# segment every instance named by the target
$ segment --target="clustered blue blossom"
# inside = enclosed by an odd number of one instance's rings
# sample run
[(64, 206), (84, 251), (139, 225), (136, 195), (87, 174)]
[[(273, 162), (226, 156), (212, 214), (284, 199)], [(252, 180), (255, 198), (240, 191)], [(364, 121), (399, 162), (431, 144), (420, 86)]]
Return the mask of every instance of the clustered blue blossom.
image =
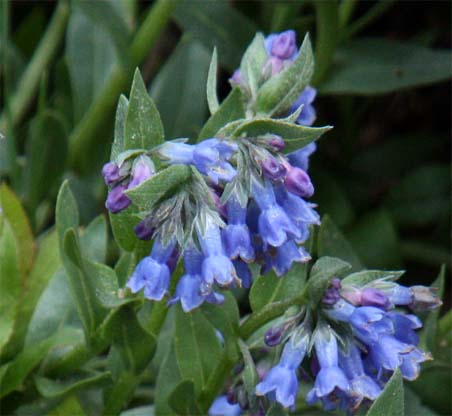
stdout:
[[(153, 177), (157, 172), (154, 161), (159, 168), (171, 165), (189, 165), (192, 173), (189, 183), (185, 183), (170, 197), (162, 197), (148, 212), (140, 213), (141, 217), (134, 229), (137, 239), (154, 241), (150, 253), (139, 261), (126, 285), (132, 293), (143, 292), (145, 298), (156, 301), (167, 300), (169, 306), (179, 302), (186, 313), (205, 303), (222, 304), (225, 296), (217, 288), (250, 287), (252, 282), (251, 263), (257, 265), (261, 276), (272, 270), (279, 277), (285, 276), (295, 262), (308, 262), (311, 258), (304, 246), (312, 226), (320, 224), (320, 218), (309, 198), (314, 195), (314, 186), (308, 173), (310, 157), (317, 148), (313, 142), (290, 154), (283, 154), (286, 143), (282, 137), (269, 133), (256, 137), (213, 137), (196, 144), (189, 144), (187, 138), (168, 141), (154, 148), (128, 151), (104, 166), (102, 173), (109, 190), (106, 202), (107, 209), (114, 214), (125, 211), (132, 203), (127, 192)], [(433, 309), (441, 304), (430, 289), (423, 286), (405, 287), (385, 278), (374, 280), (360, 287), (334, 277), (319, 304), (303, 306), (282, 324), (267, 331), (264, 340), (269, 348), (281, 346), (278, 364), (259, 373), (260, 380), (255, 387), (254, 410), (263, 415), (263, 403), (278, 402), (285, 408), (294, 409), (299, 390), (300, 374), (313, 384), (305, 399), (309, 405), (321, 403), (325, 410), (341, 409), (352, 413), (363, 403), (369, 403), (378, 397), (392, 374), (398, 369), (406, 380), (415, 380), (419, 374), (421, 362), (431, 359), (430, 353), (420, 350), (417, 331), (422, 325), (420, 319), (412, 312)], [(265, 39), (266, 63), (262, 71), (263, 80), (279, 74), (294, 63), (299, 53), (294, 30), (290, 30), (277, 34), (272, 34)], [(296, 124), (311, 126), (317, 117), (313, 104), (317, 90), (307, 85), (285, 114), (277, 114)], [(231, 390), (228, 395), (217, 397), (209, 411), (209, 415), (237, 416), (250, 406), (249, 400)], [(240, 88), (249, 97), (250, 87), (238, 68), (230, 79), (232, 85)], [(181, 259), (184, 271), (172, 295), (169, 290), (171, 275)], [(301, 363), (310, 360), (310, 375)]]
[[(285, 142), (282, 137), (272, 134), (257, 137), (241, 137), (232, 139), (215, 137), (204, 140), (197, 144), (189, 144), (185, 138), (168, 141), (151, 150), (138, 154), (132, 153), (121, 160), (107, 163), (102, 170), (105, 182), (110, 188), (105, 206), (113, 213), (118, 213), (129, 207), (131, 202), (126, 192), (152, 177), (157, 172), (151, 157), (159, 160), (159, 165), (189, 165), (202, 175), (204, 199), (199, 201), (199, 192), (189, 188), (184, 195), (174, 197), (146, 214), (135, 227), (135, 235), (142, 240), (154, 240), (151, 253), (139, 261), (127, 285), (134, 294), (142, 290), (147, 299), (159, 301), (166, 297), (170, 305), (180, 302), (184, 311), (188, 312), (200, 306), (203, 302), (222, 303), (223, 297), (215, 288), (250, 287), (253, 278), (249, 263), (259, 263), (262, 275), (273, 269), (277, 276), (282, 276), (288, 272), (294, 262), (308, 262), (311, 257), (303, 246), (309, 235), (310, 226), (321, 222), (314, 205), (306, 200), (314, 194), (314, 187), (307, 172), (310, 155), (316, 150), (313, 142), (295, 152), (284, 155)], [(265, 44), (273, 76), (292, 63), (298, 54), (294, 31), (289, 31), (267, 37)], [(316, 91), (308, 86), (293, 105), (292, 113), (303, 106), (296, 123), (311, 125), (316, 118), (312, 104)], [(179, 257), (183, 258), (185, 273), (179, 281), (173, 296), (169, 293), (171, 270), (170, 263), (177, 263)], [(178, 220), (185, 233), (183, 241), (175, 235), (177, 227), (170, 228)], [(198, 195), (198, 200), (193, 201), (193, 195)], [(229, 186), (228, 196), (224, 195)]]
[[(374, 401), (381, 393), (385, 384), (397, 368), (404, 378), (411, 381), (418, 377), (421, 363), (431, 359), (431, 354), (419, 348), (419, 338), (416, 332), (422, 325), (420, 319), (411, 312), (433, 310), (442, 304), (430, 288), (422, 286), (406, 287), (384, 278), (375, 280), (363, 286), (342, 284), (338, 278), (334, 278), (316, 310), (308, 312), (298, 326), (291, 325), (285, 336), (282, 329), (270, 328), (265, 338), (267, 345), (275, 346), (286, 340), (278, 364), (269, 370), (255, 388), (256, 396), (266, 396), (269, 401), (277, 401), (284, 407), (293, 409), (299, 389), (297, 373), (304, 358), (310, 354), (313, 386), (306, 396), (307, 403), (313, 405), (320, 402), (325, 410), (341, 409), (350, 413), (354, 412), (360, 405)], [(222, 401), (224, 410), (237, 404), (232, 400), (230, 404)], [(315, 319), (316, 327), (312, 329)]]

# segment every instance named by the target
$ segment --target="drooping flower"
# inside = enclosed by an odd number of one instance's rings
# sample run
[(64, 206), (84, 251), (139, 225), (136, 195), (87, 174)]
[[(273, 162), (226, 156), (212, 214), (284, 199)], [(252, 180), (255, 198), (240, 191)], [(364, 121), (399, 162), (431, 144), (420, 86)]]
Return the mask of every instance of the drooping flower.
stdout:
[(208, 217), (203, 231), (199, 225), (197, 231), (198, 239), (204, 255), (202, 266), (202, 277), (205, 284), (210, 287), (215, 283), (222, 287), (229, 286), (235, 281), (239, 281), (232, 263), (230, 259), (225, 254), (222, 242), (220, 229), (210, 217)]
[(309, 335), (307, 331), (303, 331), (305, 332), (296, 340), (292, 338), (285, 345), (279, 363), (268, 372), (263, 381), (256, 385), (256, 395), (267, 395), (274, 392), (276, 400), (285, 407), (290, 407), (294, 405), (298, 391), (298, 381), (296, 372), (304, 357), (307, 351), (309, 343)]
[(229, 198), (227, 205), (227, 217), (228, 225), (222, 230), (222, 235), (225, 251), (231, 260), (232, 259), (240, 258), (244, 261), (249, 262), (254, 259), (254, 250), (251, 244), (251, 237), (246, 222), (246, 207), (242, 207), (239, 201), (233, 196)]
[(144, 294), (146, 298), (157, 301), (162, 300), (167, 293), (169, 284), (170, 270), (167, 264), (174, 250), (175, 244), (174, 240), (163, 244), (158, 237), (154, 242), (150, 256), (146, 256), (139, 262), (127, 284), (134, 294), (144, 288)]
[(222, 303), (224, 299), (222, 295), (212, 291), (206, 294), (202, 294), (202, 266), (203, 258), (202, 254), (193, 245), (189, 245), (185, 250), (184, 255), (184, 266), (185, 274), (182, 276), (177, 285), (175, 294), (172, 299), (168, 302), (170, 305), (180, 301), (182, 308), (186, 313), (200, 306), (205, 301), (216, 304)]

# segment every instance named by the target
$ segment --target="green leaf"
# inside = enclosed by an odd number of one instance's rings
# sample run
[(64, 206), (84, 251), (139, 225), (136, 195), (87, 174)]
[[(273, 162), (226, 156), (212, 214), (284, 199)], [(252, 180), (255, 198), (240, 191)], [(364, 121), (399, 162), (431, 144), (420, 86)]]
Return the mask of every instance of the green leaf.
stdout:
[(342, 284), (361, 286), (363, 286), (375, 280), (379, 279), (396, 280), (400, 278), (404, 273), (404, 271), (399, 271), (377, 270), (364, 270), (362, 271), (353, 273), (347, 276), (342, 280)]
[(236, 137), (246, 134), (250, 137), (254, 137), (267, 134), (275, 134), (284, 138), (285, 144), (284, 152), (290, 152), (299, 149), (314, 141), (332, 128), (331, 126), (319, 127), (309, 127), (286, 122), (281, 120), (277, 120), (268, 118), (255, 118), (255, 119), (243, 122), (233, 131), (233, 135)]
[(200, 41), (210, 50), (217, 46), (221, 62), (231, 71), (239, 66), (241, 55), (255, 34), (257, 30), (255, 23), (225, 2), (207, 2), (203, 3), (202, 7), (193, 7), (193, 3), (189, 0), (179, 1), (174, 15), (177, 23), (181, 26), (185, 33), (188, 33)]
[(67, 152), (66, 129), (59, 115), (47, 110), (41, 113), (32, 121), (30, 129), (30, 136), (27, 142), (27, 155), (25, 171), (25, 195), (26, 205), (30, 212), (34, 213), (37, 206), (53, 187), (59, 183), (64, 170)]
[(111, 150), (110, 160), (115, 160), (118, 156), (120, 154), (126, 150), (125, 141), (125, 125), (127, 114), (129, 102), (125, 96), (121, 94), (119, 98), (115, 116), (114, 139)]
[(25, 340), (25, 348), (30, 347), (54, 335), (61, 327), (70, 328), (79, 331), (81, 338), (83, 338), (82, 325), (78, 316), (75, 304), (72, 298), (68, 284), (68, 280), (63, 269), (59, 269), (53, 276), (40, 297), (34, 309)]
[(303, 90), (309, 83), (313, 74), (314, 68), (314, 59), (309, 35), (307, 34), (304, 39), (296, 59), (290, 66), (282, 71), (278, 74), (273, 76), (259, 89), (256, 106), (258, 113), (271, 116), (277, 114), (284, 114), (297, 99)]
[(4, 182), (0, 187), (0, 206), (1, 210), (0, 214), (9, 222), (17, 245), (19, 263), (18, 263), (21, 274), (25, 277), (26, 273), (31, 269), (34, 257), (34, 244), (33, 237), (29, 222), (25, 212), (21, 205), (20, 201), (16, 195), (11, 191)]
[(419, 397), (409, 388), (405, 387), (404, 392), (405, 415), (407, 416), (411, 415), (428, 416), (440, 416), (436, 412), (423, 405)]
[(400, 249), (397, 232), (391, 219), (385, 210), (378, 210), (369, 213), (356, 222), (347, 234), (347, 238), (365, 266), (369, 268), (388, 268), (392, 267), (396, 268), (400, 267), (401, 262)]
[(410, 388), (417, 394), (424, 404), (430, 407), (441, 415), (446, 415), (450, 414), (450, 392), (452, 389), (451, 375), (452, 367), (450, 363), (450, 349), (447, 353), (447, 363), (435, 361), (429, 366), (425, 365), (419, 378), (410, 384)]
[(383, 391), (370, 408), (366, 415), (367, 416), (385, 416), (389, 415), (394, 416), (404, 416), (404, 397), (403, 382), (400, 370), (397, 369), (392, 376), (386, 385)]
[(255, 97), (260, 86), (263, 76), (263, 69), (268, 59), (268, 54), (265, 48), (264, 39), (263, 35), (261, 33), (257, 33), (245, 52), (242, 58), (240, 69), (240, 74), (245, 84), (249, 87), (252, 97)]
[[(424, 326), (421, 337), (421, 345), (425, 346), (426, 349), (432, 352), (436, 352), (438, 349), (438, 343), (439, 339), (438, 335), (438, 321), (440, 313), (440, 308), (438, 308), (429, 313), (425, 321)], [(439, 273), (439, 274), (435, 280), (432, 284), (431, 287), (436, 289), (438, 298), (442, 299), (444, 294), (446, 273), (446, 268), (443, 264)]]
[(68, 378), (64, 380), (54, 380), (49, 378), (36, 375), (34, 377), (34, 381), (37, 389), (42, 396), (48, 398), (58, 398), (80, 390), (97, 387), (102, 387), (111, 382), (111, 374), (108, 372), (104, 372), (100, 373), (93, 373), (73, 374)]
[(66, 59), (70, 76), (75, 116), (75, 120), (80, 120), (89, 107), (100, 94), (108, 79), (117, 60), (114, 43), (108, 33), (106, 33), (104, 28), (97, 24), (93, 24), (93, 22), (85, 12), (81, 10), (79, 4), (71, 11), (66, 34)]
[(77, 416), (87, 416), (85, 412), (81, 406), (75, 395), (70, 395), (61, 402), (57, 407), (52, 409), (48, 414), (50, 416), (62, 416), (66, 415)]
[(82, 256), (78, 239), (74, 229), (68, 229), (65, 233), (63, 241), (62, 259), (69, 279), (69, 284), (71, 292), (76, 304), (79, 315), (84, 325), (84, 329), (89, 340), (94, 334), (96, 329), (101, 323), (106, 313), (100, 305), (94, 277), (88, 274), (87, 267), (88, 262)]
[(120, 13), (122, 12), (119, 6), (115, 5), (115, 1), (102, 0), (94, 2), (90, 2), (79, 0), (75, 2), (77, 7), (81, 9), (85, 16), (91, 20), (91, 24), (100, 28), (107, 33), (109, 38), (114, 44), (116, 51), (116, 57), (121, 60), (123, 65), (127, 67), (129, 55), (129, 29)]
[(216, 133), (228, 123), (237, 120), (245, 118), (244, 100), (242, 92), (239, 88), (234, 88), (222, 103), (216, 112), (209, 118), (199, 134), (198, 141), (208, 138), (216, 136)]
[(201, 310), (204, 315), (216, 329), (218, 329), (224, 337), (226, 349), (229, 349), (229, 354), (234, 354), (236, 349), (237, 334), (240, 317), (237, 302), (234, 296), (229, 292), (224, 292), (223, 295), (225, 299), (221, 305), (215, 305), (207, 303), (204, 303)]
[(146, 149), (153, 148), (164, 141), (164, 132), (162, 123), (158, 112), (153, 101), (147, 92), (144, 82), (138, 69), (136, 69), (131, 89), (125, 125), (125, 129), (124, 150), (141, 148)]
[(39, 244), (36, 259), (27, 281), (27, 286), (22, 295), (21, 300), (16, 309), (13, 331), (7, 345), (5, 347), (5, 355), (11, 356), (23, 348), (28, 328), (39, 299), (52, 277), (60, 266), (57, 233), (54, 231), (43, 237)]
[(264, 306), (273, 302), (284, 300), (302, 291), (306, 282), (307, 272), (308, 268), (307, 264), (295, 263), (286, 275), (278, 278), (273, 271), (263, 276), (258, 276), (251, 288), (249, 297), (252, 310), (256, 312), (263, 308)]
[[(119, 311), (120, 324), (113, 328), (113, 342), (114, 348), (118, 351), (121, 358), (121, 367), (136, 374), (140, 374), (148, 364), (155, 351), (156, 345), (156, 341), (154, 337), (142, 328), (138, 321), (134, 311), (130, 306), (125, 306)], [(112, 374), (117, 374), (119, 367), (112, 369)]]
[(202, 413), (199, 406), (196, 401), (195, 387), (193, 382), (189, 380), (184, 380), (179, 383), (169, 396), (168, 402), (173, 410), (179, 415), (187, 415), (187, 416), (200, 414)]
[(314, 264), (311, 269), (309, 279), (307, 283), (307, 288), (310, 302), (315, 305), (321, 300), (332, 278), (340, 276), (343, 273), (351, 268), (350, 264), (339, 259), (325, 256), (326, 257), (320, 257)]
[(210, 64), (209, 66), (207, 83), (206, 90), (207, 96), (207, 100), (210, 113), (213, 114), (217, 111), (220, 105), (218, 100), (217, 91), (217, 80), (218, 64), (217, 51), (216, 47), (214, 47)]
[(7, 343), (11, 336), (13, 331), (17, 301), (21, 293), (21, 277), (18, 268), (18, 251), (12, 230), (8, 222), (4, 222), (1, 228), (0, 241), (0, 248), (1, 252), (0, 261), (0, 292), (2, 295), (0, 298), (0, 349)]
[(350, 244), (333, 222), (328, 215), (325, 215), (322, 220), (317, 239), (317, 248), (319, 257), (326, 256), (330, 256), (340, 258), (348, 262), (352, 267), (352, 271), (357, 271), (363, 268), (358, 256)]
[(177, 414), (169, 407), (168, 400), (170, 395), (182, 379), (181, 373), (175, 351), (174, 343), (171, 343), (167, 351), (167, 354), (163, 360), (159, 370), (156, 385), (155, 399), (156, 413), (160, 415), (172, 415)]
[(159, 172), (136, 187), (125, 192), (130, 198), (134, 204), (138, 206), (143, 211), (150, 211), (156, 203), (176, 187), (187, 181), (191, 176), (191, 170), (189, 166), (185, 165), (172, 165)]
[(60, 188), (57, 199), (55, 216), (56, 218), (56, 226), (60, 243), (60, 250), (61, 248), (65, 233), (67, 229), (72, 228), (77, 229), (79, 224), (79, 216), (77, 204), (73, 194), (70, 189), (68, 181), (64, 181)]
[(114, 380), (114, 384), (104, 392), (105, 407), (104, 414), (117, 414), (131, 398), (136, 388), (141, 383), (140, 375), (145, 369), (154, 355), (156, 344), (155, 338), (143, 329), (139, 323), (134, 310), (128, 306), (124, 306), (118, 313), (118, 317), (117, 324), (111, 326), (112, 331), (113, 345), (108, 358), (108, 365)]
[(3, 397), (11, 392), (21, 388), (26, 377), (39, 363), (51, 347), (55, 339), (49, 338), (22, 351), (16, 356), (14, 360), (0, 367), (0, 397)]
[(132, 206), (127, 209), (118, 213), (112, 214), (114, 213), (109, 212), (109, 218), (115, 240), (118, 245), (123, 249), (129, 252), (133, 251), (139, 242), (134, 232), (134, 228), (141, 219), (137, 215), (139, 211), (137, 206)]
[(221, 347), (214, 330), (212, 326), (198, 309), (190, 313), (185, 313), (178, 304), (176, 308), (175, 329), (175, 335), (174, 340), (176, 357), (182, 378), (194, 381), (196, 392), (199, 393), (207, 384), (208, 378), (220, 359), (221, 355)]
[[(330, 72), (331, 76), (320, 86), (320, 92), (327, 94), (347, 94), (370, 95), (387, 93), (404, 89), (427, 85), (449, 79), (451, 75), (450, 63), (452, 55), (448, 50), (430, 49), (414, 43), (404, 43), (392, 40), (380, 38), (360, 38), (349, 42), (338, 50), (334, 60), (334, 64)], [(357, 78), (361, 82), (356, 82)]]
[[(183, 137), (196, 137), (206, 117), (207, 107), (205, 99), (206, 91), (205, 86), (209, 65), (209, 54), (204, 45), (189, 37), (183, 37), (169, 59), (158, 73), (151, 85), (150, 94), (159, 110), (165, 129), (166, 136), (170, 138)], [(182, 77), (180, 71), (184, 67), (183, 75)]]
[(416, 168), (403, 178), (400, 183), (393, 187), (386, 201), (386, 206), (392, 215), (396, 222), (402, 226), (426, 226), (432, 223), (438, 222), (443, 216), (447, 216), (450, 211), (450, 201), (448, 195), (451, 185), (449, 166), (438, 164), (423, 166)]
[(80, 240), (82, 252), (84, 256), (98, 263), (105, 263), (107, 254), (107, 240), (108, 236), (106, 218), (102, 214), (93, 220), (81, 234)]

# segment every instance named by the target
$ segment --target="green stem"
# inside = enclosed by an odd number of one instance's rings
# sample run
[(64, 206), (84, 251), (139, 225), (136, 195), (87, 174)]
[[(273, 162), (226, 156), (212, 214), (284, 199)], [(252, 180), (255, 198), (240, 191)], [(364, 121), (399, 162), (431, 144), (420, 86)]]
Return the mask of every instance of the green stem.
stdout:
[(211, 404), (220, 391), (224, 385), (224, 382), (231, 372), (237, 360), (237, 359), (231, 357), (225, 352), (223, 357), (208, 379), (205, 389), (200, 393), (198, 402), (201, 406), (201, 410), (206, 414)]
[(43, 73), (48, 66), (57, 51), (61, 41), (64, 36), (69, 14), (69, 7), (66, 1), (60, 1), (45, 34), (44, 35), (29, 64), (18, 83), (17, 93), (12, 96), (9, 105), (9, 113), (8, 117), (4, 112), (0, 117), (0, 130), (5, 130), (8, 123), (10, 129), (17, 125), (23, 117), (36, 93), (41, 78)]
[(336, 0), (323, 0), (315, 2), (316, 12), (317, 31), (315, 57), (316, 63), (315, 72), (312, 83), (315, 85), (319, 85), (323, 80), (327, 74), (332, 60), (333, 55), (337, 45), (338, 35), (338, 4)]
[(339, 17), (339, 26), (340, 28), (344, 28), (348, 23), (355, 9), (357, 4), (357, 0), (344, 0), (340, 3), (338, 12), (339, 14), (338, 19)]
[(395, 2), (395, 0), (381, 0), (376, 4), (364, 15), (352, 23), (351, 25), (344, 29), (343, 33), (341, 35), (341, 41), (347, 40), (363, 29), (369, 24), (375, 20), (388, 10)]
[(266, 306), (246, 319), (240, 327), (240, 337), (244, 340), (248, 339), (253, 333), (263, 325), (273, 319), (281, 315), (290, 307), (294, 305), (299, 305), (305, 303), (307, 292), (305, 288), (300, 294), (285, 301), (274, 302)]
[(176, 4), (175, 0), (158, 0), (153, 6), (134, 38), (130, 50), (131, 62), (128, 68), (116, 66), (99, 96), (93, 103), (85, 115), (73, 131), (69, 139), (69, 153), (70, 163), (72, 166), (83, 170), (84, 153), (86, 153), (89, 143), (95, 140), (97, 133), (105, 121), (113, 111), (119, 96), (127, 87), (130, 83), (132, 79), (135, 67), (139, 65), (147, 55), (148, 51), (152, 48), (161, 32), (165, 27), (174, 9)]

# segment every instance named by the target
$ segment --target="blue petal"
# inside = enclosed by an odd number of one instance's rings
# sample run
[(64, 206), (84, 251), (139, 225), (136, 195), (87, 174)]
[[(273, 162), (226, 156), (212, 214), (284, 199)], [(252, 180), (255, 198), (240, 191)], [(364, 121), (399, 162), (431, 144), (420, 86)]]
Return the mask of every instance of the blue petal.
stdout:
[(241, 414), (241, 409), (239, 404), (230, 404), (227, 400), (226, 396), (220, 396), (215, 399), (210, 408), (208, 412), (208, 416), (237, 416)]
[(223, 255), (213, 255), (215, 256), (210, 256), (204, 259), (202, 266), (202, 276), (206, 283), (211, 284), (215, 281), (218, 285), (223, 286), (227, 286), (231, 284), (236, 276), (236, 273), (233, 265), (230, 259)]

